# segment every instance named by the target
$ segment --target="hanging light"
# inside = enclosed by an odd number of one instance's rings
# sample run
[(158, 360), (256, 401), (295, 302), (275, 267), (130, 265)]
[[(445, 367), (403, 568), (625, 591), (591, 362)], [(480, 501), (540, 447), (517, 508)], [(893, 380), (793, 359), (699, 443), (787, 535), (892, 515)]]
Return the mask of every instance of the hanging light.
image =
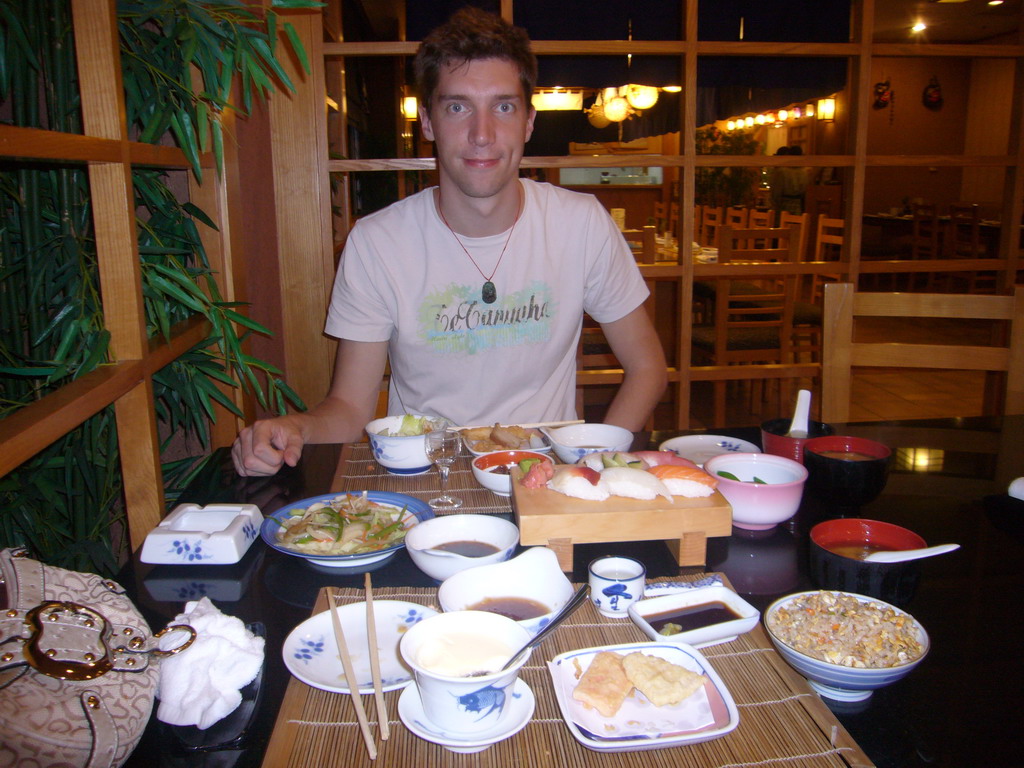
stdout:
[(833, 97), (819, 99), (817, 103), (816, 113), (818, 120), (826, 122), (834, 122), (836, 105)]
[(777, 114), (777, 120), (780, 122), (785, 122), (789, 116), (789, 112), (784, 109), (780, 109)]
[(413, 96), (407, 96), (402, 98), (401, 105), (401, 111), (404, 118), (411, 121), (417, 119), (418, 107), (417, 97)]
[(727, 121), (726, 126), (727, 131), (732, 131), (736, 129), (737, 125), (735, 120), (731, 119)]
[(625, 89), (625, 96), (630, 105), (637, 110), (642, 110), (651, 108), (657, 103), (659, 96), (659, 91), (656, 87), (633, 84), (628, 84)]
[(631, 111), (630, 105), (626, 98), (622, 96), (616, 96), (604, 104), (604, 114), (607, 119), (613, 122), (622, 122), (630, 115)]

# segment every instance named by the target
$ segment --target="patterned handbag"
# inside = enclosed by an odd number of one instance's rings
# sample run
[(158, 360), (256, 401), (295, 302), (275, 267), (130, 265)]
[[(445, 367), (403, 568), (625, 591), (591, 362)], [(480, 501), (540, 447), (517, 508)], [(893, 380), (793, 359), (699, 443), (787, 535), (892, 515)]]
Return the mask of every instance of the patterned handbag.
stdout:
[(196, 635), (191, 627), (180, 626), (189, 639), (171, 652), (157, 650), (157, 638), (173, 627), (153, 635), (143, 617), (119, 584), (99, 576), (52, 567), (28, 558), (23, 550), (0, 550), (0, 766), (87, 766), (91, 768), (121, 766), (138, 743), (150, 717), (159, 677), (157, 658), (186, 649)]

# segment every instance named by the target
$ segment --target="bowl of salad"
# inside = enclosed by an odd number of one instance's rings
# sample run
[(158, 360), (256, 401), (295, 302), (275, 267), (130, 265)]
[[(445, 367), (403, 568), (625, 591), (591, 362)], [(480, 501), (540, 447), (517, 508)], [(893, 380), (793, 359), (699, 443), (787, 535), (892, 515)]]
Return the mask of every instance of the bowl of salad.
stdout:
[(382, 491), (355, 492), (328, 494), (304, 499), (282, 507), (265, 519), (260, 530), (261, 537), (268, 546), (282, 553), (302, 558), (316, 565), (341, 568), (359, 567), (382, 562), (392, 557), (405, 546), (405, 535), (409, 529), (421, 522), (434, 517), (434, 513), (426, 502), (404, 494)]
[(431, 469), (432, 463), (426, 453), (426, 434), (447, 425), (447, 421), (416, 414), (404, 414), (382, 417), (369, 422), (365, 428), (375, 460), (389, 473), (403, 475), (415, 475), (425, 473)]

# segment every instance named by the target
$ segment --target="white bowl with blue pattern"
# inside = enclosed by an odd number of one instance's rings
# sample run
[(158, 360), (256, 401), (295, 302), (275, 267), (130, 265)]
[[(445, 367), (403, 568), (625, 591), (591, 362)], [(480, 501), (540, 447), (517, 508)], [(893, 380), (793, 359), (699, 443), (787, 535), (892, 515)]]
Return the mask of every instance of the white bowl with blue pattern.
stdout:
[(369, 422), (365, 428), (374, 458), (378, 464), (391, 474), (404, 475), (415, 475), (427, 473), (433, 466), (426, 453), (426, 434), (407, 436), (389, 434), (400, 430), (404, 415), (382, 417)]
[(561, 461), (568, 464), (576, 464), (583, 456), (597, 452), (628, 451), (632, 445), (634, 437), (632, 432), (620, 426), (598, 423), (583, 423), (570, 425), (558, 428), (542, 428), (542, 431), (552, 444), (553, 449)]
[[(343, 693), (349, 692), (334, 636), (330, 612), (324, 611), (313, 616), (297, 626), (287, 637), (282, 648), (283, 660), (290, 673), (306, 684), (325, 691)], [(437, 611), (425, 606), (405, 601), (374, 599), (373, 606), (383, 691), (403, 688), (413, 680), (412, 671), (399, 656), (399, 641), (408, 629), (424, 619), (436, 615)], [(366, 625), (366, 603), (359, 602), (338, 606), (337, 611), (344, 633), (359, 691), (370, 694), (374, 692), (368, 649)]]

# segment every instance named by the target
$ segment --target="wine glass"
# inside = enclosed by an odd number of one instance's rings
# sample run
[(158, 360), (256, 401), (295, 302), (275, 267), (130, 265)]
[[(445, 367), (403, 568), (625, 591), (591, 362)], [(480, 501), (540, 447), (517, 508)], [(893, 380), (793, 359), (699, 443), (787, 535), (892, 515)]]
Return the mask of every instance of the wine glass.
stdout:
[(441, 495), (428, 501), (430, 508), (437, 510), (451, 510), (460, 507), (463, 503), (461, 499), (450, 496), (446, 490), (450, 468), (459, 454), (461, 446), (461, 436), (457, 430), (449, 426), (445, 426), (430, 432), (426, 435), (426, 455), (437, 467), (439, 472)]

